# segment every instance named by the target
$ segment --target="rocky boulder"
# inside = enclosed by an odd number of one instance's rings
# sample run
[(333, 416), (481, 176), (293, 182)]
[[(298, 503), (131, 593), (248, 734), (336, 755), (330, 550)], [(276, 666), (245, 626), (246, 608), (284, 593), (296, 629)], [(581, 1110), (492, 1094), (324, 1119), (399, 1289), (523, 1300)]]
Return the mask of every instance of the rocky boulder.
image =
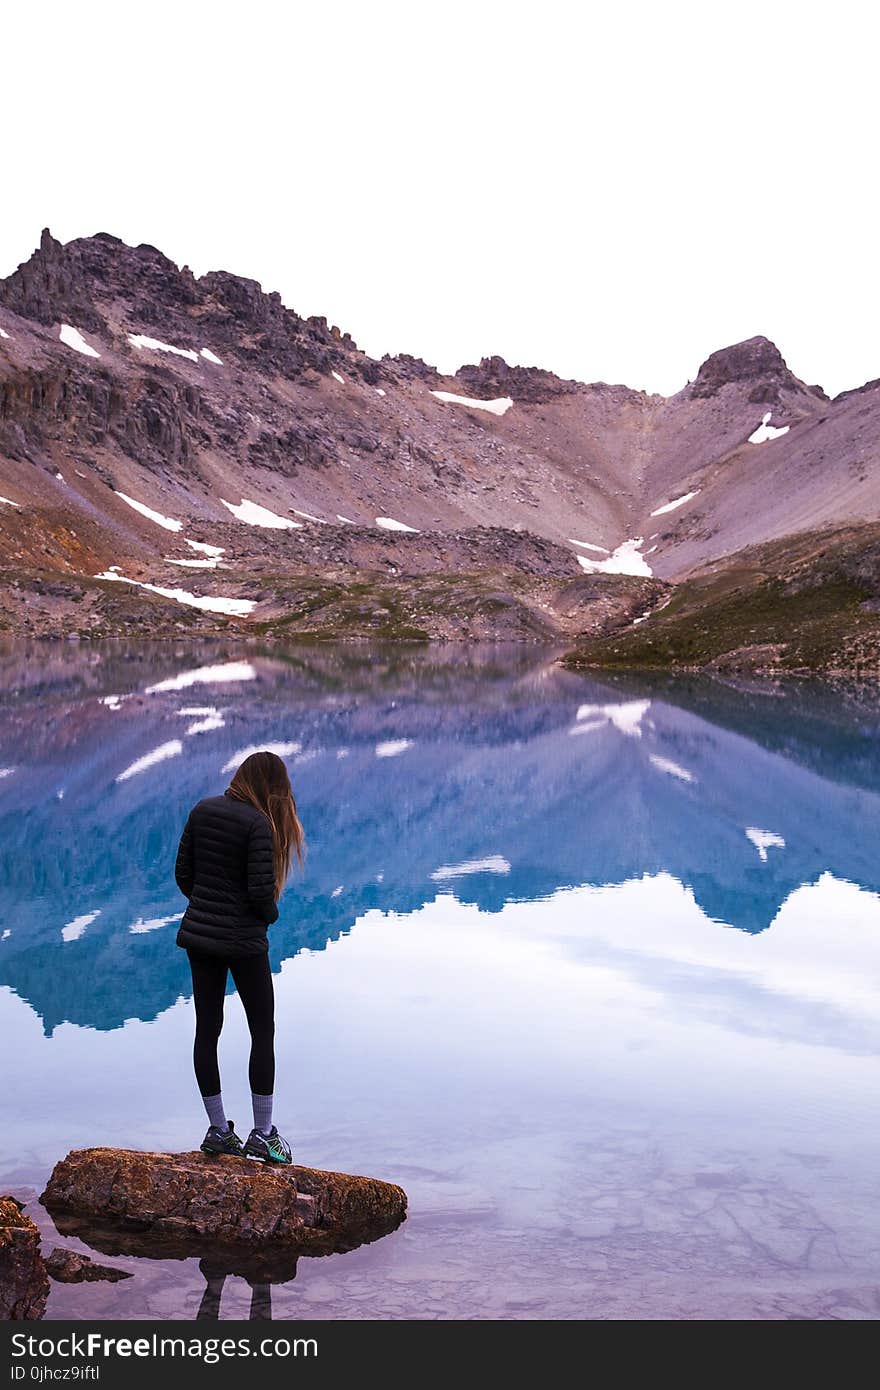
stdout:
[[(41, 1200), (65, 1235), (81, 1231), (137, 1233), (141, 1248), (147, 1235), (159, 1255), (162, 1242), (185, 1243), (193, 1254), (220, 1247), (273, 1249), (290, 1254), (321, 1254), (348, 1250), (392, 1232), (406, 1215), (406, 1193), (397, 1185), (371, 1178), (317, 1170), (296, 1165), (286, 1168), (268, 1167), (243, 1158), (206, 1156), (200, 1152), (173, 1154), (94, 1148), (71, 1151), (54, 1169)], [(90, 1244), (106, 1247), (87, 1235)]]
[(40, 1235), (37, 1227), (23, 1211), (19, 1202), (10, 1196), (0, 1196), (0, 1320), (40, 1319), (43, 1314), (49, 1290), (49, 1280), (40, 1251)]

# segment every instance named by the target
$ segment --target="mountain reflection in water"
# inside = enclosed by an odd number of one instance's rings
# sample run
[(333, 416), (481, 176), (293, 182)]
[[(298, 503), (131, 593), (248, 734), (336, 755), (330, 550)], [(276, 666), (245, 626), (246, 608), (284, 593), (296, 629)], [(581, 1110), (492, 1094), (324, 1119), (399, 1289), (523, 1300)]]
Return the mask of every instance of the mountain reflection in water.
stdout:
[[(768, 928), (792, 893), (826, 873), (876, 892), (880, 793), (877, 728), (820, 727), (822, 738), (787, 757), (771, 737), (788, 707), (785, 695), (740, 698), (737, 727), (713, 722), (712, 687), (678, 705), (674, 686), (660, 698), (633, 697), (514, 653), (507, 665), (497, 652), (459, 662), (456, 652), (379, 661), (320, 652), (291, 662), (273, 657), (165, 662), (174, 674), (144, 680), (122, 660), (89, 668), (89, 690), (72, 674), (61, 692), (39, 688), (7, 705), (0, 747), (0, 837), (2, 869), (0, 980), (30, 1002), (49, 1032), (65, 1020), (105, 1031), (131, 1018), (153, 1019), (188, 988), (186, 961), (169, 946), (183, 906), (170, 873), (180, 829), (192, 803), (223, 788), (240, 759), (255, 747), (273, 747), (287, 757), (309, 839), (308, 871), (288, 892), (272, 935), (272, 968), (303, 949), (320, 950), (371, 909), (409, 914), (445, 891), (488, 912), (580, 885), (619, 885), (669, 875), (713, 921), (754, 934)], [(719, 710), (734, 699), (721, 688)]]
[[(140, 646), (96, 648), (43, 644), (8, 648), (0, 662), (0, 987), (0, 1025), (37, 1093), (1, 1161), (19, 1183), (36, 1183), (74, 1141), (191, 1146), (199, 1121), (188, 1073), (191, 1030), (188, 964), (173, 939), (183, 906), (171, 873), (180, 828), (192, 803), (222, 789), (246, 752), (269, 746), (286, 757), (309, 841), (305, 873), (292, 879), (269, 939), (279, 995), (279, 1077), (296, 1073), (295, 1112), (313, 1147), (301, 1161), (374, 1170), (409, 1190), (411, 1218), (400, 1234), (345, 1259), (349, 1270), (400, 1267), (400, 1304), (359, 1303), (379, 1316), (451, 1316), (477, 1298), (477, 1316), (576, 1316), (584, 1269), (609, 1270), (608, 1311), (616, 1254), (597, 1242), (634, 1240), (643, 1184), (672, 1185), (676, 1212), (707, 1213), (706, 1254), (695, 1255), (693, 1216), (655, 1218), (686, 1278), (705, 1256), (718, 1276), (744, 1278), (758, 1247), (736, 1253), (753, 1200), (723, 1216), (697, 1173), (736, 1187), (741, 1141), (772, 1152), (775, 1178), (808, 1203), (815, 1240), (789, 1240), (787, 1218), (760, 1212), (769, 1269), (810, 1266), (832, 1226), (842, 1250), (848, 1237), (820, 1198), (824, 1182), (858, 1186), (855, 1151), (874, 1142), (880, 972), (880, 701), (811, 683), (735, 687), (702, 678), (579, 676), (534, 648)], [(472, 1277), (501, 1279), (494, 1292), (429, 1296), (398, 1252), (454, 1211), (483, 1231)], [(156, 1105), (170, 1107), (133, 1140), (132, 1068)], [(512, 1293), (506, 1282), (522, 1233), (540, 1294)], [(220, 1045), (225, 1085), (246, 1045), (235, 1005)], [(676, 1151), (667, 1171), (632, 1135), (657, 1124)], [(565, 1284), (559, 1273), (559, 1231), (590, 1257)], [(848, 1258), (867, 1280), (871, 1233), (862, 1213)], [(81, 1118), (90, 1067), (103, 1078), (97, 1115)], [(195, 1268), (183, 1298), (193, 1317), (206, 1284)], [(54, 1140), (39, 1115), (54, 1106), (66, 1117)], [(657, 1316), (670, 1313), (658, 1267), (655, 1289)], [(124, 1316), (133, 1279), (112, 1292)], [(694, 1272), (694, 1300), (710, 1298)]]

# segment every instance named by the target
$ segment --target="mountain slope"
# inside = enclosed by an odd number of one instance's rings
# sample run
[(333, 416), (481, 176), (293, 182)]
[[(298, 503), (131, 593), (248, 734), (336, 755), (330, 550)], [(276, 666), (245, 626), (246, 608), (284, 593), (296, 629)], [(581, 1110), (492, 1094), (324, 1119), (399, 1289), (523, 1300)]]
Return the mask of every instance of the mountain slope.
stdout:
[(751, 547), (682, 581), (654, 611), (650, 621), (603, 635), (586, 637), (566, 659), (570, 667), (705, 669), (727, 672), (854, 674), (874, 679), (880, 669), (880, 527), (877, 523), (815, 533), (808, 532)]
[[(254, 282), (219, 271), (196, 278), (150, 246), (129, 247), (106, 233), (62, 245), (46, 231), (35, 254), (0, 286), (0, 562), (7, 592), (1, 619), (10, 630), (62, 630), (72, 604), (102, 612), (82, 630), (110, 631), (126, 612), (143, 613), (149, 627), (271, 623), (290, 615), (280, 594), (307, 575), (332, 609), (338, 589), (362, 581), (362, 612), (387, 606), (375, 586), (411, 589), (410, 576), (455, 575), (482, 576), (477, 627), (456, 628), (454, 601), (443, 624), (434, 614), (440, 595), (418, 598), (402, 628), (425, 635), (491, 635), (499, 611), (504, 635), (567, 636), (629, 624), (652, 595), (611, 575), (595, 574), (587, 614), (571, 587), (585, 567), (609, 565), (671, 582), (743, 547), (799, 531), (880, 518), (880, 489), (874, 476), (880, 392), (877, 382), (833, 400), (794, 377), (773, 344), (759, 337), (712, 354), (684, 389), (669, 399), (603, 383), (583, 384), (488, 357), (445, 378), (415, 356), (371, 359), (348, 336), (319, 318), (303, 319)], [(208, 614), (156, 589), (230, 601)], [(108, 595), (120, 577), (152, 586)]]

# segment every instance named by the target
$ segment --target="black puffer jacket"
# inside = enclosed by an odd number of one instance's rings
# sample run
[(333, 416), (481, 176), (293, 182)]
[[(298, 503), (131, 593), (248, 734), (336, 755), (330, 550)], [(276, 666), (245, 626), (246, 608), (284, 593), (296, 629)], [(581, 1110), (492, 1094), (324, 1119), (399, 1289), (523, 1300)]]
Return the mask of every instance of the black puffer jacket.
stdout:
[(176, 938), (178, 946), (229, 958), (265, 953), (268, 949), (267, 926), (279, 917), (274, 891), (273, 845), (271, 827), (265, 814), (226, 793), (199, 801), (189, 814), (179, 845), (175, 869), (176, 882), (189, 902)]

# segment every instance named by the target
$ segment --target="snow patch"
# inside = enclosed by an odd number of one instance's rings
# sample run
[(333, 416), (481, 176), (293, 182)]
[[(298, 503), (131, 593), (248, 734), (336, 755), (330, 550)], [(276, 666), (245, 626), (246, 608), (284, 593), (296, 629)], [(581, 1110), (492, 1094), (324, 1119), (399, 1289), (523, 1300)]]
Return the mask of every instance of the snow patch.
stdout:
[(484, 400), (463, 396), (453, 393), (435, 390), (430, 393), (443, 402), (459, 404), (468, 407), (482, 410), (502, 417), (513, 404), (512, 398), (506, 397), (489, 400)]
[(11, 506), (19, 510), (22, 505), (4, 496), (0, 495), (0, 504)]
[(9, 339), (10, 335), (4, 329), (0, 328), (0, 338)]
[(211, 557), (218, 558), (225, 553), (225, 548), (192, 540), (188, 538), (184, 538), (186, 544), (196, 551)]
[(62, 928), (61, 936), (64, 942), (74, 941), (80, 938), (88, 927), (100, 914), (102, 910), (95, 910), (76, 917)]
[(375, 524), (379, 527), (385, 530), (415, 533), (420, 533), (417, 529), (390, 517), (380, 516), (375, 518)]
[(198, 354), (193, 350), (176, 347), (144, 335), (128, 334), (128, 342), (137, 349), (146, 349), (165, 352), (181, 356), (195, 362), (199, 361)]
[(99, 698), (99, 703), (112, 710), (118, 710), (121, 706), (122, 701), (126, 697), (115, 694), (111, 694)]
[(672, 760), (656, 755), (650, 755), (649, 762), (659, 771), (665, 773), (687, 783), (692, 783), (696, 780), (693, 774)]
[(301, 744), (297, 742), (268, 742), (248, 746), (237, 751), (222, 767), (222, 772), (227, 773), (236, 770), (245, 759), (255, 753), (263, 751), (271, 752), (282, 758), (295, 755), (301, 751)]
[(340, 896), (344, 890), (344, 885), (338, 885), (330, 894), (331, 898), (336, 898)]
[(98, 358), (102, 355), (88, 344), (77, 329), (67, 324), (61, 324), (59, 336), (61, 342), (84, 355), (94, 358)]
[(431, 873), (430, 878), (435, 881), (440, 881), (483, 872), (503, 875), (510, 873), (511, 866), (508, 860), (499, 854), (480, 859), (467, 861), (454, 865), (444, 865)]
[[(11, 935), (11, 929), (5, 928), (0, 936), (0, 940), (4, 940), (8, 939)], [(9, 336), (4, 334), (3, 336)], [(2, 333), (1, 329), (0, 333)]]
[(700, 490), (696, 489), (670, 502), (660, 506), (650, 513), (650, 517), (656, 517), (674, 511), (696, 496), (697, 496)]
[(790, 426), (774, 427), (769, 424), (773, 412), (767, 412), (763, 417), (762, 422), (749, 437), (748, 442), (758, 444), (771, 440), (787, 433)]
[(15, 771), (14, 767), (8, 767), (4, 768), (0, 768), (0, 780), (11, 775)]
[(197, 596), (181, 589), (173, 589), (127, 578), (113, 569), (94, 575), (98, 579), (124, 582), (173, 600), (185, 606), (191, 606), (204, 611), (220, 613), (233, 616), (244, 616), (250, 613), (255, 605), (255, 601), (214, 596)]
[(784, 838), (773, 832), (762, 830), (756, 827), (747, 827), (745, 831), (746, 836), (758, 851), (761, 862), (768, 862), (768, 849), (773, 847), (784, 848), (786, 844)]
[[(580, 732), (582, 728), (597, 728), (609, 722), (620, 732), (629, 737), (641, 737), (641, 722), (650, 707), (651, 700), (601, 705), (584, 704), (578, 707), (576, 718), (578, 722), (569, 732)], [(581, 721), (589, 721), (585, 726)]]
[(295, 515), (299, 516), (311, 521), (321, 524), (326, 524), (323, 519), (313, 515), (313, 514), (293, 508)]
[(162, 744), (133, 763), (115, 778), (116, 783), (124, 782), (158, 764), (182, 753), (184, 744), (178, 739), (173, 739)]
[(589, 550), (605, 554), (609, 554), (608, 548), (579, 540), (571, 538), (569, 538), (569, 543), (577, 545)]
[(233, 661), (218, 665), (206, 666), (181, 673), (173, 677), (167, 678), (145, 689), (144, 694), (162, 693), (178, 691), (202, 684), (217, 684), (238, 681), (253, 680), (256, 676), (256, 670), (250, 663)]
[(330, 373), (334, 379), (341, 384), (345, 384), (344, 379), (339, 373), (334, 370)]
[(201, 357), (216, 365), (223, 365), (222, 360), (209, 349), (203, 347), (200, 352)]
[(375, 756), (379, 758), (388, 758), (397, 756), (413, 746), (413, 741), (409, 739), (404, 739), (385, 741), (376, 745), (375, 750)]
[(129, 930), (130, 934), (144, 934), (161, 928), (175, 922), (179, 922), (180, 918), (180, 914), (170, 915), (170, 916), (148, 919), (138, 918), (136, 922), (130, 925)]
[[(386, 395), (386, 391), (381, 388), (374, 388), (377, 394), (384, 397)], [(8, 335), (3, 335), (6, 336)]]
[(221, 498), (221, 503), (239, 520), (245, 523), (271, 529), (288, 529), (301, 528), (301, 523), (280, 516), (259, 504), (243, 498), (240, 504), (233, 504)]
[(344, 523), (354, 525), (358, 525), (353, 520), (344, 516), (340, 514), (336, 514), (338, 520)]
[(65, 479), (60, 471), (57, 471), (55, 475), (56, 479), (62, 481), (60, 482), (65, 483)]
[(169, 557), (165, 557), (165, 562), (183, 567), (198, 569), (215, 569), (218, 565), (219, 561), (215, 558), (202, 558), (188, 559)]
[(652, 571), (645, 558), (638, 552), (643, 543), (643, 538), (635, 538), (626, 541), (616, 548), (607, 560), (599, 561), (579, 555), (576, 558), (581, 567), (590, 572), (601, 572), (615, 574), (624, 574), (651, 577)]
[(122, 492), (115, 490), (116, 494), (122, 501), (141, 514), (167, 530), (177, 532), (181, 530), (183, 523), (178, 520), (168, 517), (135, 500)]

